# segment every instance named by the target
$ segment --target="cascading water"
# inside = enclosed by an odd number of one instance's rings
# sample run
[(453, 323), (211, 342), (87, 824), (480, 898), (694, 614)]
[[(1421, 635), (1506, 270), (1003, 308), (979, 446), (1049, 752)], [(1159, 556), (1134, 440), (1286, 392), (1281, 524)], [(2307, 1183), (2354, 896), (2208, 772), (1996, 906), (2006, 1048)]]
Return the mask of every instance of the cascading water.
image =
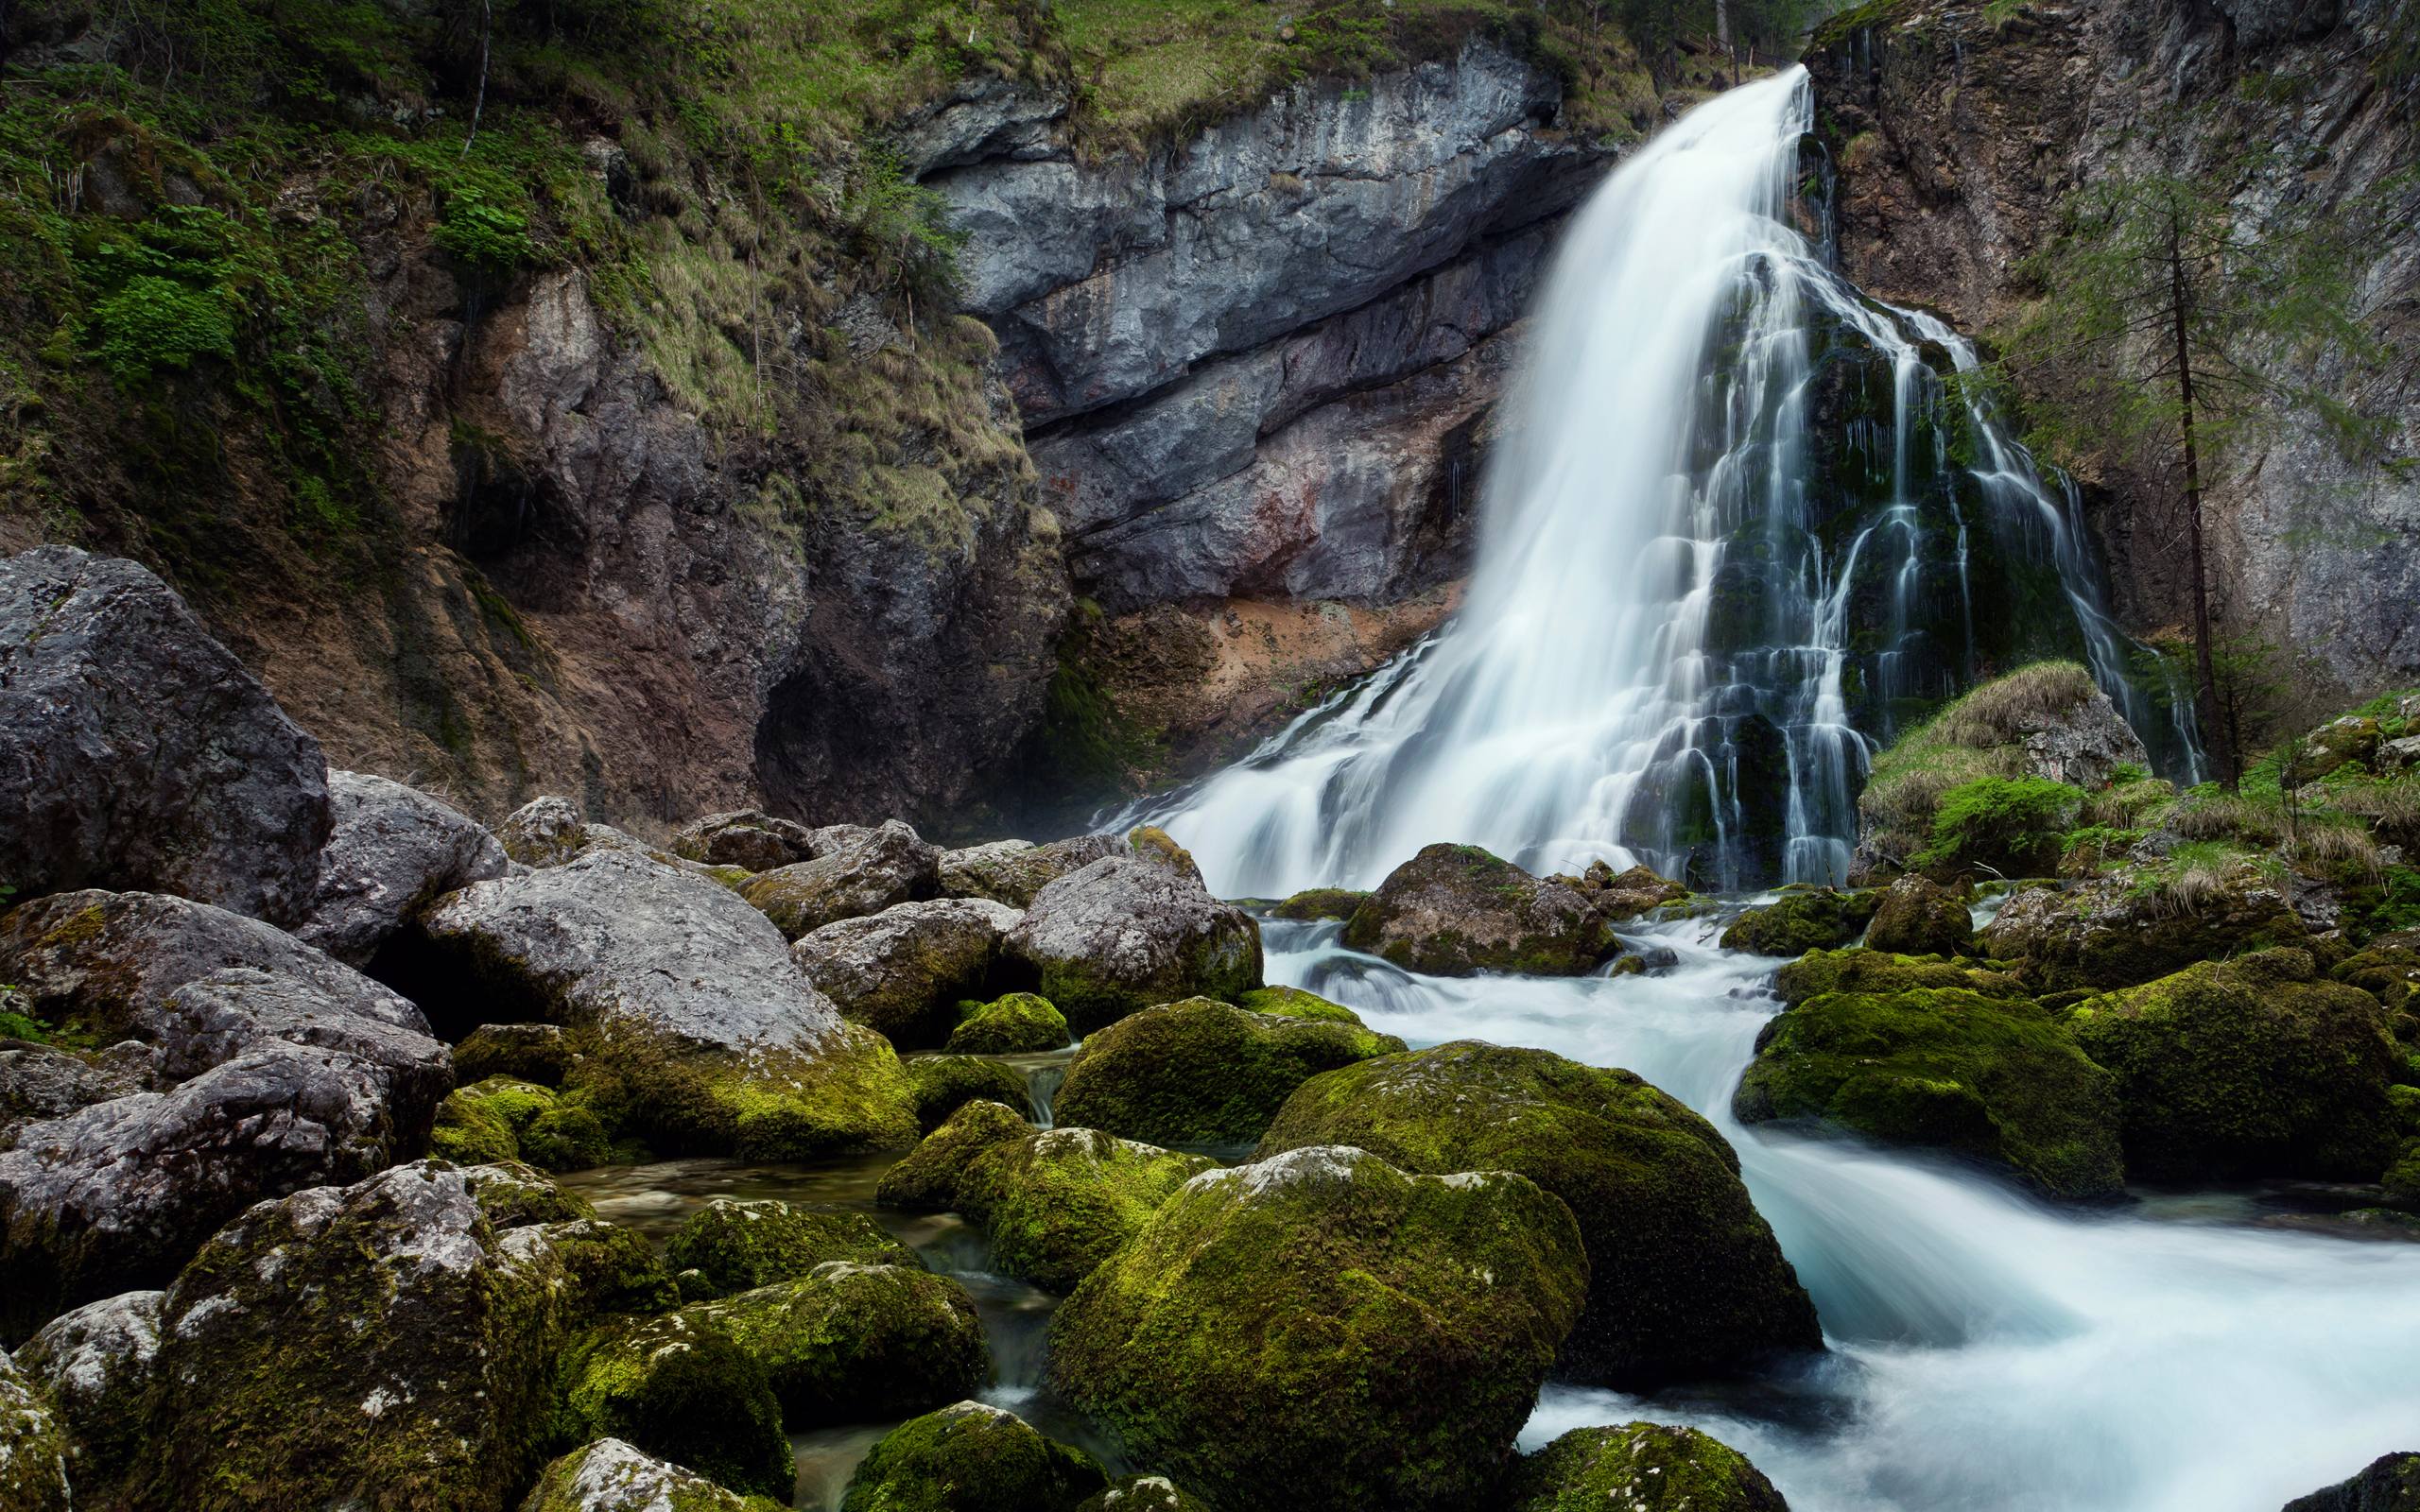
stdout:
[(1479, 844), (1540, 871), (1596, 860), (1640, 861), (1713, 889), (1845, 877), (1855, 829), (1854, 798), (1875, 742), (1986, 672), (2047, 654), (2082, 655), (2142, 729), (2152, 728), (2071, 511), (1978, 399), (1950, 397), (1942, 375), (1975, 366), (1971, 349), (1935, 319), (1876, 303), (1838, 278), (1788, 222), (1811, 103), (1803, 70), (1725, 93), (1666, 130), (1617, 173), (1576, 217), (1547, 284), (1510, 438), (1490, 467), (1478, 561), (1462, 611), (1450, 627), (1271, 739), (1254, 757), (1152, 811), (1185, 835), (1213, 884), (1235, 893), (1274, 894), (1319, 883), (1372, 885), (1422, 845), (1443, 837)]

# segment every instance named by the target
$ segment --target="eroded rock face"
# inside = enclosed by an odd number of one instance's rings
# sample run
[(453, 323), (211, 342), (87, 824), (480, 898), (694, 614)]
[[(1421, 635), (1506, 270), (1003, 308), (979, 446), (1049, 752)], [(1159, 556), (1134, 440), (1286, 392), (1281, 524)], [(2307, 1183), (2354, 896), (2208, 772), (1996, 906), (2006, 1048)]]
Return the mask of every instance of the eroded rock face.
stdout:
[(300, 917), (311, 901), (331, 823), (326, 763), (321, 751), (164, 583), (138, 564), (51, 545), (0, 560), (0, 872), (26, 897), (95, 885), (171, 892), (282, 924)]
[(433, 798), (388, 779), (371, 774), (333, 771), (328, 775), (335, 827), (320, 859), (320, 875), (307, 913), (294, 930), (300, 939), (354, 967), (367, 967), (377, 951), (409, 918), (442, 894), (474, 883), (505, 875), (510, 863), (500, 842), (480, 825)]
[[(1524, 1177), (1501, 1171), (1411, 1177), (1360, 1149), (1305, 1147), (1252, 1165), (1206, 1173), (1186, 1183), (1064, 1304), (1052, 1326), (1051, 1378), (1071, 1400), (1119, 1431), (1130, 1450), (1223, 1507), (1443, 1508), (1477, 1504), (1494, 1484), (1587, 1289), (1588, 1263), (1568, 1209)], [(1282, 1415), (1262, 1410), (1281, 1399), (1296, 1408)]]
[(791, 952), (807, 981), (832, 1000), (845, 1017), (877, 1030), (902, 1050), (937, 1048), (949, 1039), (959, 1001), (986, 997), (1007, 935), (1024, 916), (1004, 905), (981, 900), (951, 899), (896, 904), (873, 915), (828, 923), (798, 938)]
[(1053, 1003), (1080, 1036), (1141, 1008), (1194, 995), (1228, 998), (1261, 987), (1262, 955), (1258, 925), (1246, 913), (1212, 898), (1190, 859), (1178, 855), (1109, 855), (1048, 884), (1036, 894), (1024, 919), (1008, 936), (1007, 950), (1037, 973), (1040, 993)]
[(1376, 893), (1355, 912), (1342, 936), (1345, 945), (1377, 954), (1400, 966), (1435, 975), (1467, 975), (1483, 970), (1551, 975), (1584, 975), (1620, 950), (1610, 924), (1578, 890), (1534, 877), (1476, 846), (1429, 845), (1389, 875)]

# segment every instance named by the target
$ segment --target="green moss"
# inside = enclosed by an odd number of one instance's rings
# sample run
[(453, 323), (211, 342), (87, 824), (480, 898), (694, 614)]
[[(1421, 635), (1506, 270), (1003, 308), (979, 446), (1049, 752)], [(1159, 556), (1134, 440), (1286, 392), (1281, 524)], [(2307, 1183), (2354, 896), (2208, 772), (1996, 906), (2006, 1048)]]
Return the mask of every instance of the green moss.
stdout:
[(523, 1507), (523, 1512), (595, 1512), (598, 1479), (609, 1476), (607, 1495), (625, 1498), (618, 1504), (629, 1505), (631, 1494), (644, 1485), (650, 1512), (776, 1512), (786, 1503), (757, 1496), (742, 1497), (676, 1466), (663, 1463), (644, 1469), (626, 1464), (622, 1470), (600, 1469), (591, 1461), (594, 1455), (608, 1452), (605, 1445), (588, 1445), (566, 1454), (547, 1466)]
[(698, 1271), (715, 1297), (803, 1278), (829, 1261), (846, 1261), (864, 1264), (921, 1266), (915, 1254), (863, 1213), (819, 1211), (775, 1201), (717, 1200), (688, 1217), (666, 1244), (666, 1263), (675, 1271)]
[(913, 1087), (919, 1124), (927, 1133), (951, 1117), (961, 1106), (982, 1099), (1018, 1108), (1029, 1108), (1031, 1099), (1026, 1077), (1011, 1066), (976, 1055), (914, 1056), (902, 1062)]
[(1618, 1506), (1629, 1512), (1788, 1512), (1779, 1490), (1741, 1454), (1705, 1434), (1687, 1428), (1634, 1421), (1624, 1426), (1575, 1429), (1518, 1461), (1512, 1471), (1505, 1512), (1594, 1512)]
[(806, 1160), (839, 1153), (908, 1147), (917, 1137), (914, 1091), (895, 1053), (880, 1035), (858, 1024), (841, 1023), (812, 1055), (757, 1048), (742, 1056), (704, 1052), (629, 1032), (578, 1031), (580, 1058), (567, 1079), (567, 1091), (581, 1093), (609, 1126), (638, 1138), (662, 1154), (717, 1153), (765, 1160)]
[(1587, 1067), (1548, 1052), (1462, 1042), (1368, 1061), (1306, 1081), (1288, 1101), (1255, 1152), (1257, 1159), (1313, 1145), (1346, 1145), (1370, 1151), (1405, 1170), (1436, 1175), (1477, 1170), (1512, 1170), (1562, 1199), (1577, 1219), (1592, 1269), (1587, 1306), (1562, 1349), (1560, 1369), (1576, 1380), (1640, 1386), (1739, 1369), (1779, 1350), (1821, 1347), (1814, 1309), (1740, 1182), (1735, 1152), (1708, 1122), (1628, 1071)]
[(1542, 884), (1524, 870), (1477, 846), (1429, 845), (1392, 872), (1347, 922), (1340, 940), (1350, 948), (1372, 952), (1407, 970), (1440, 975), (1468, 975), (1481, 971), (1548, 975), (1582, 975), (1619, 950), (1610, 923), (1570, 890)]
[(1290, 895), (1270, 911), (1272, 918), (1293, 920), (1348, 919), (1371, 895), (1366, 892), (1337, 888), (1315, 888)]
[(1855, 943), (1879, 907), (1880, 894), (1866, 890), (1844, 892), (1829, 888), (1787, 889), (1775, 903), (1745, 912), (1725, 930), (1720, 941), (1722, 948), (1767, 955), (1794, 956), (1808, 951), (1831, 949)]
[(2023, 988), (2014, 977), (1986, 969), (1912, 957), (1871, 949), (1856, 949), (1812, 952), (1782, 967), (1775, 974), (1776, 992), (1786, 1004), (1794, 1006), (1827, 993), (1890, 994), (1922, 988), (1951, 988), (1970, 990), (1991, 997), (2023, 997)]
[(1956, 987), (1924, 987), (1892, 990), (1846, 990), (1818, 994), (1784, 1010), (1769, 1026), (1735, 1097), (1735, 1111), (1744, 1124), (1797, 1119), (1824, 1123), (1886, 1143), (1951, 1151), (2001, 1164), (2054, 1197), (2089, 1198), (2114, 1195), (2122, 1186), (2118, 1099), (2112, 1076), (2087, 1057), (2054, 1014), (2029, 1000)]
[(977, 1155), (996, 1144), (1023, 1140), (1035, 1131), (1021, 1114), (1001, 1104), (977, 1100), (963, 1104), (908, 1155), (886, 1170), (877, 1185), (877, 1202), (884, 1207), (924, 1211), (951, 1210), (959, 1207), (959, 1184), (964, 1172)]
[(796, 1473), (777, 1399), (763, 1363), (726, 1335), (677, 1312), (652, 1320), (609, 1323), (576, 1342), (564, 1354), (561, 1367), (561, 1403), (551, 1431), (555, 1442), (566, 1446), (603, 1436), (618, 1437), (736, 1490), (789, 1500)]
[(1235, 1000), (1236, 1005), (1253, 1013), (1363, 1026), (1363, 1021), (1351, 1009), (1303, 989), (1287, 986), (1271, 986), (1240, 994)]
[(1911, 865), (1936, 876), (1962, 876), (1980, 868), (2001, 877), (2043, 875), (2057, 869), (2064, 838), (2083, 805), (2084, 794), (2072, 785), (2033, 777), (1977, 779), (1943, 792), (1933, 816), (1928, 845), (1910, 858)]
[(1325, 1071), (1406, 1049), (1401, 1039), (1373, 1033), (1355, 1022), (1256, 1014), (1213, 999), (1194, 998), (1132, 1014), (1086, 1039), (1053, 1103), (1059, 1122), (1162, 1144), (1239, 1144), (1257, 1140), (1296, 1087)]
[(765, 1368), (790, 1433), (822, 1424), (890, 1419), (962, 1399), (990, 1383), (992, 1365), (981, 1321), (962, 1285), (916, 1266), (831, 1262), (807, 1276), (683, 1308), (680, 1315), (700, 1331), (723, 1332)]
[(1062, 1127), (992, 1144), (969, 1160), (957, 1183), (955, 1207), (982, 1224), (993, 1248), (993, 1264), (1003, 1272), (1052, 1291), (1068, 1293), (1131, 1237), (1171, 1193), (1217, 1162), (1083, 1128)]
[(454, 1091), (440, 1105), (430, 1137), (431, 1152), (462, 1164), (522, 1160), (549, 1171), (579, 1170), (605, 1163), (612, 1155), (610, 1132), (579, 1093), (561, 1096), (548, 1088), (502, 1076), (493, 1076)]
[(1066, 1020), (1048, 1000), (1031, 993), (1012, 993), (987, 1004), (961, 1004), (959, 1023), (949, 1034), (946, 1049), (954, 1054), (991, 1055), (1040, 1052), (1059, 1049), (1073, 1042)]
[(855, 1473), (842, 1500), (842, 1512), (1060, 1512), (1106, 1486), (1107, 1474), (1091, 1455), (1050, 1439), (1005, 1410), (967, 1400), (902, 1424), (877, 1442)]

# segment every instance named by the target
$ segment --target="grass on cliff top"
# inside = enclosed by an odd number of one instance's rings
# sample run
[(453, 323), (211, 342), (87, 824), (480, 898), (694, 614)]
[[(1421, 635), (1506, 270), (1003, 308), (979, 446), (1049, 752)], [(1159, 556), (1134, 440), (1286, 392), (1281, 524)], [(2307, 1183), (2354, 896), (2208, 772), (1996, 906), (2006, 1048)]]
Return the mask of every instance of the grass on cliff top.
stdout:
[(2035, 663), (1977, 686), (1876, 756), (1859, 803), (1870, 823), (1916, 836), (1927, 833), (1941, 796), (1951, 788), (1982, 779), (2014, 777), (2025, 769), (2022, 755), (2012, 746), (2020, 736), (2089, 698), (2097, 689), (2087, 670), (2070, 661)]

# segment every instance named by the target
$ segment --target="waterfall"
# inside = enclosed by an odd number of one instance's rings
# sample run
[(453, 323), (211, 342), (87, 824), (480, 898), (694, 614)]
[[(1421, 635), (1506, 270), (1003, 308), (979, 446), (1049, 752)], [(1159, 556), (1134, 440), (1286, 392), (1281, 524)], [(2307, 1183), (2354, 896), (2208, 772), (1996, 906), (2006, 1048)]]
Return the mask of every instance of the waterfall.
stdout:
[(1803, 69), (1721, 94), (1662, 132), (1609, 179), (1571, 221), (1531, 322), (1531, 352), (1483, 481), (1477, 567), (1457, 620), (1377, 673), (1299, 718), (1243, 763), (1146, 811), (1191, 847), (1214, 887), (1269, 896), (1317, 884), (1373, 885), (1422, 845), (1443, 838), (1484, 845), (1535, 871), (1641, 861), (1708, 890), (1844, 878), (1856, 832), (1855, 799), (1876, 744), (1982, 675), (2048, 654), (2084, 659), (2142, 730), (2152, 712), (2133, 687), (2130, 646), (2109, 620), (2070, 493), (2048, 484), (1979, 398), (1944, 380), (1976, 366), (1972, 348), (1932, 317), (1882, 305), (1841, 280), (1790, 220), (1799, 187), (1812, 100)]

